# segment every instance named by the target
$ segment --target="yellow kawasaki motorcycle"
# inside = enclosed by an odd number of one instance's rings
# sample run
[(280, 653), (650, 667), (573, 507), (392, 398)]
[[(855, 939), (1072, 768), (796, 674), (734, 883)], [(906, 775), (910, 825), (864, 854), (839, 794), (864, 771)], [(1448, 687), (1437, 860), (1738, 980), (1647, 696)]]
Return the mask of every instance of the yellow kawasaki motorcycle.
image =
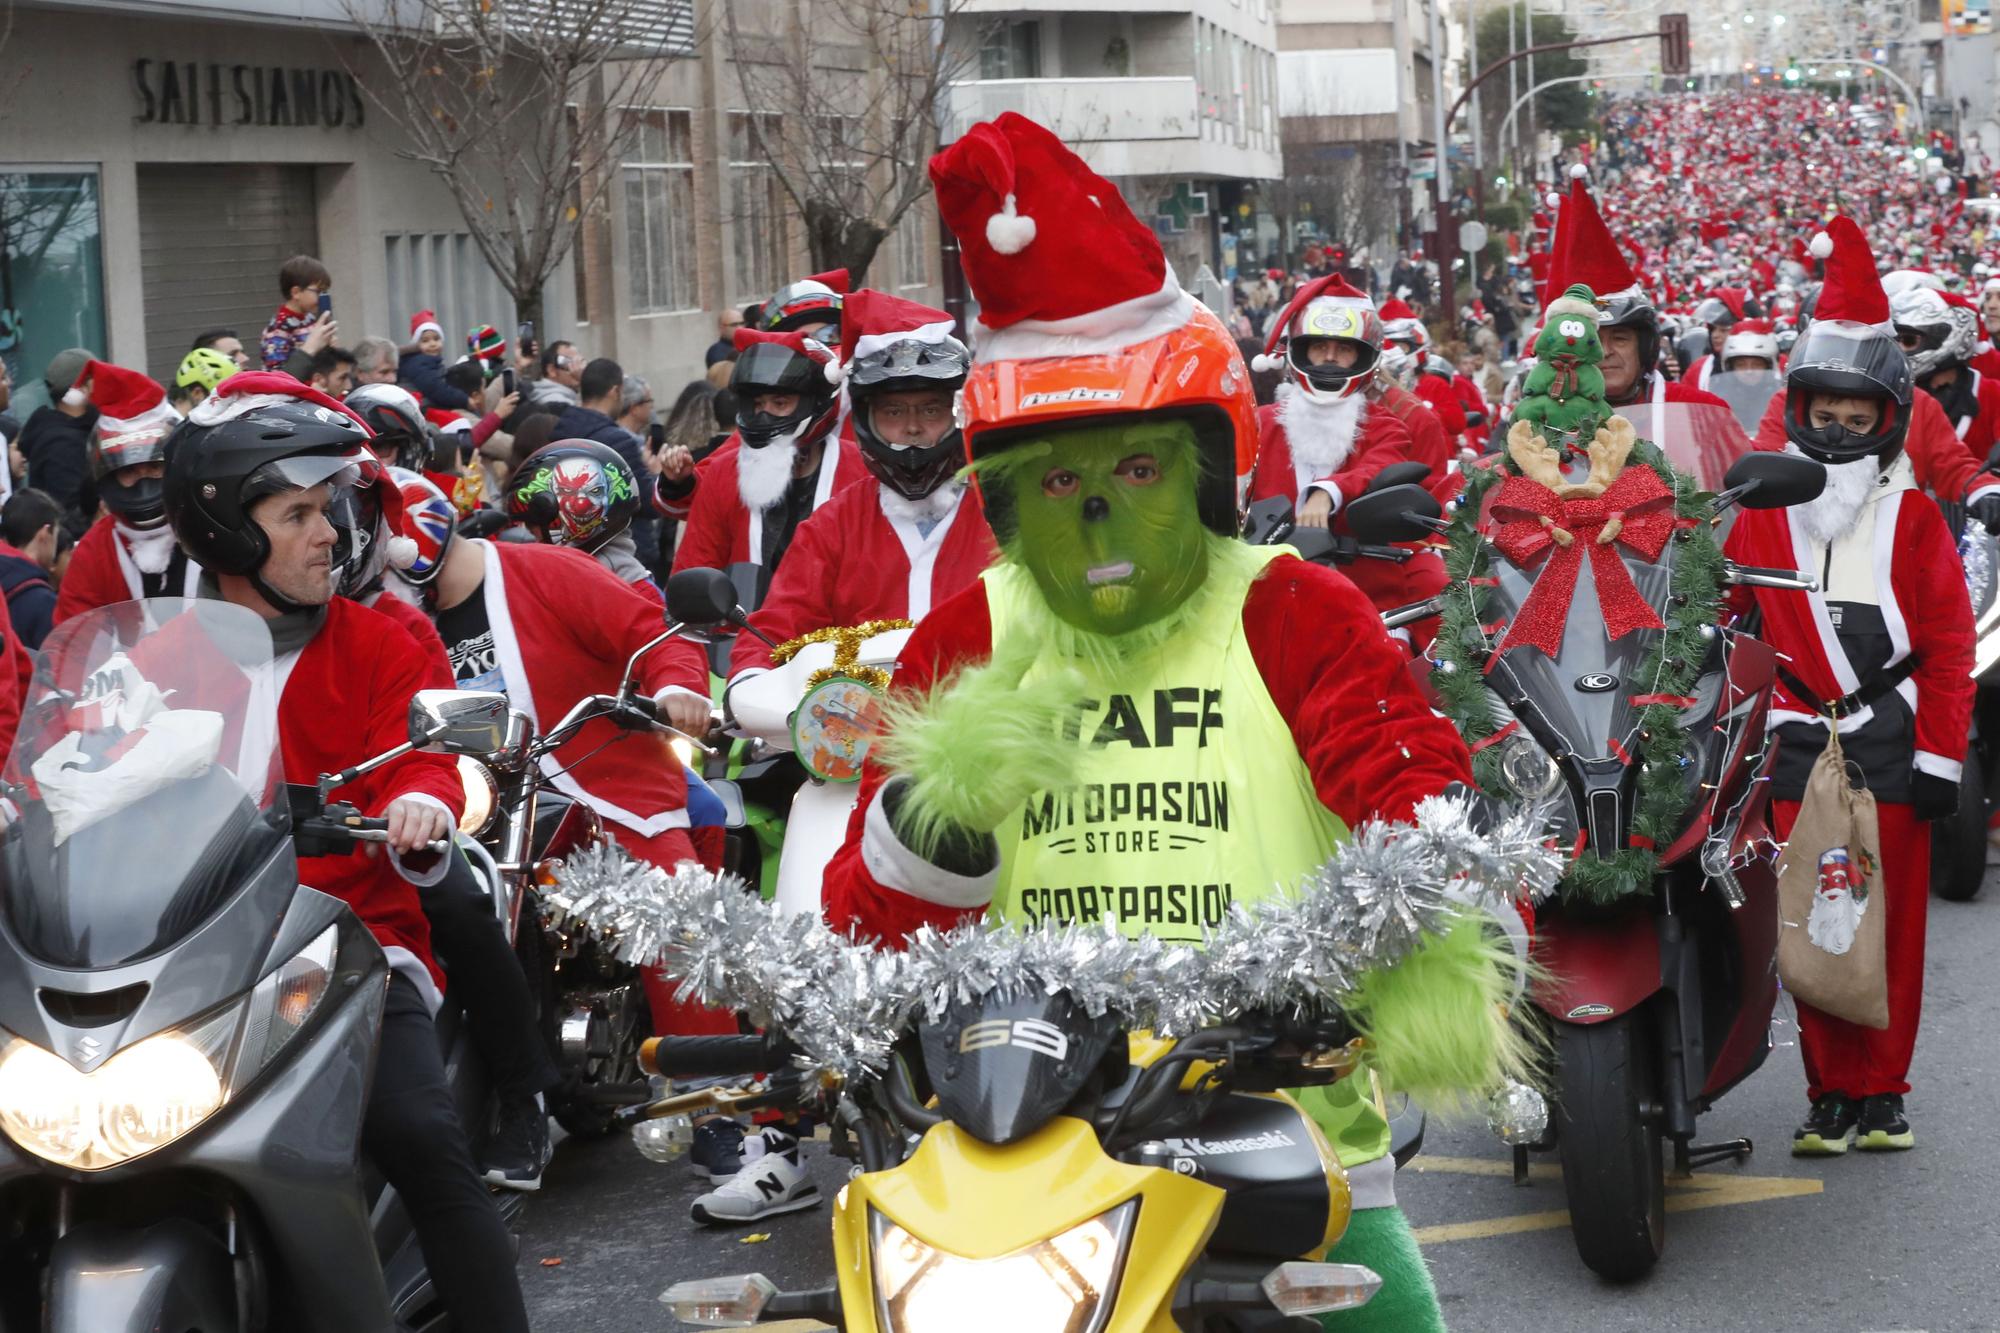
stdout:
[(831, 1089), (800, 1077), (781, 1036), (659, 1038), (642, 1058), (662, 1075), (766, 1074), (730, 1087), (705, 1086), (630, 1111), (642, 1148), (685, 1141), (687, 1113), (808, 1104), (829, 1115), (836, 1150), (860, 1165), (834, 1204), (834, 1280), (813, 1291), (784, 1292), (759, 1273), (683, 1281), (660, 1297), (684, 1323), (720, 1327), (808, 1317), (857, 1333), (1183, 1333), (1317, 1329), (1307, 1316), (1365, 1305), (1383, 1280), (1365, 1266), (1304, 1261), (1340, 1239), (1350, 1216), (1348, 1181), (1319, 1129), (1281, 1088), (1328, 1085), (1356, 1071), (1361, 1044), (1343, 1020), (1246, 1016), (1169, 1043), (1122, 1029), (1112, 1017), (1091, 1018), (1066, 992), (963, 1000), (904, 1034), (882, 1075)]

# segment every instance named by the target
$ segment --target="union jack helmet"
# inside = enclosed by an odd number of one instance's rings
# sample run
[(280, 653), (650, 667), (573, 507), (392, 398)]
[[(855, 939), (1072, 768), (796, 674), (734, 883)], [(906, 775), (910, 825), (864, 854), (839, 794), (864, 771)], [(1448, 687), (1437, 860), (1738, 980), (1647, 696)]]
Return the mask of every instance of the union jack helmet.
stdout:
[(438, 487), (419, 472), (392, 467), (386, 471), (400, 493), (402, 501), (398, 535), (407, 538), (416, 546), (416, 556), (410, 566), (397, 570), (405, 580), (416, 586), (426, 585), (437, 576), (456, 530), (457, 509)]

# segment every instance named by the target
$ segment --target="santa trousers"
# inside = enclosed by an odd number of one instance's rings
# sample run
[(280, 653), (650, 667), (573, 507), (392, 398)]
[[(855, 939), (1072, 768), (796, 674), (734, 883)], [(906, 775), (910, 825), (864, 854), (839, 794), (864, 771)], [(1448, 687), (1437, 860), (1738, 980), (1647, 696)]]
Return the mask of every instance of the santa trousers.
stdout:
[[(740, 1030), (733, 1013), (674, 998), (676, 983), (657, 967), (647, 967), (641, 972), (656, 1035), (730, 1035)], [(700, 860), (687, 828), (670, 828), (650, 837), (613, 823), (604, 825), (617, 844), (638, 860), (670, 870), (684, 860)]]
[[(1853, 1098), (1909, 1092), (1907, 1076), (1918, 1028), (1922, 996), (1931, 843), (1929, 825), (1918, 819), (1911, 804), (1882, 802), (1877, 807), (1884, 882), (1888, 1027), (1877, 1031), (1824, 1013), (1801, 1001), (1797, 1003), (1802, 1052), (1810, 1099), (1832, 1091)], [(1801, 806), (1797, 801), (1772, 801), (1775, 830), (1780, 840), (1788, 838)]]

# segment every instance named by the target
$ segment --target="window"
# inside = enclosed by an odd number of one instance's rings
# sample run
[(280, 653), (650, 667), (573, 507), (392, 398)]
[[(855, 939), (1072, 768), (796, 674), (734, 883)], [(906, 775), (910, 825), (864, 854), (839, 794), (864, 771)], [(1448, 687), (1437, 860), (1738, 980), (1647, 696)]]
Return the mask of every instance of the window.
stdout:
[(1041, 74), (1039, 21), (998, 21), (987, 30), (979, 52), (980, 78), (984, 80), (1038, 78)]
[(928, 211), (920, 201), (905, 211), (892, 236), (895, 280), (900, 287), (926, 286), (930, 280), (928, 258), (932, 245), (933, 232)]
[[(0, 169), (0, 352), (14, 385), (13, 411), (22, 419), (48, 400), (42, 374), (55, 354), (68, 347), (85, 347), (100, 355), (107, 353), (98, 175), (90, 169)], [(246, 330), (248, 343), (258, 331)]]
[(385, 233), (385, 270), (390, 309), (398, 311), (434, 310), (446, 334), (446, 361), (456, 358), (459, 339), (475, 328), (489, 323), (512, 343), (517, 329), (514, 302), (468, 232)]
[(631, 312), (638, 315), (698, 308), (691, 112), (684, 110), (645, 109), (631, 112), (641, 122), (622, 169), (628, 251), (627, 268)]
[[(730, 304), (740, 304), (768, 298), (785, 278), (786, 268), (785, 220), (788, 202), (774, 170), (760, 150), (748, 111), (729, 113), (729, 192), (734, 292)], [(766, 114), (760, 126), (765, 143), (780, 142), (781, 124), (778, 116)]]

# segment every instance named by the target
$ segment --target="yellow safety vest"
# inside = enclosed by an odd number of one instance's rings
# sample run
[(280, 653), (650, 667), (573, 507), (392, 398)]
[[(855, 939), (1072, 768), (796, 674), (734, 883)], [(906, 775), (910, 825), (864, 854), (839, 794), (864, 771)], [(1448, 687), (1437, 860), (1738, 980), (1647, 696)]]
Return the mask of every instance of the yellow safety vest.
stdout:
[[(996, 831), (1003, 861), (990, 912), (1014, 923), (1115, 920), (1122, 933), (1199, 943), (1204, 928), (1219, 924), (1229, 906), (1294, 891), (1304, 876), (1325, 862), (1348, 833), (1343, 822), (1322, 804), (1288, 725), (1269, 695), (1243, 630), (1242, 609), (1252, 582), (1283, 549), (1238, 546), (1212, 562), (1200, 614), (1161, 646), (1122, 662), (1117, 681), (1101, 683), (1069, 716), (1068, 728), (1081, 752), (1073, 787), (1038, 792)], [(1370, 1080), (1351, 1078), (1303, 1100), (1348, 1168), (1387, 1154), (1390, 1137)], [(1028, 570), (1006, 563), (983, 573), (995, 644), (1036, 621), (1026, 610), (1041, 596)], [(1043, 659), (1025, 673), (1024, 690), (1066, 664)]]

